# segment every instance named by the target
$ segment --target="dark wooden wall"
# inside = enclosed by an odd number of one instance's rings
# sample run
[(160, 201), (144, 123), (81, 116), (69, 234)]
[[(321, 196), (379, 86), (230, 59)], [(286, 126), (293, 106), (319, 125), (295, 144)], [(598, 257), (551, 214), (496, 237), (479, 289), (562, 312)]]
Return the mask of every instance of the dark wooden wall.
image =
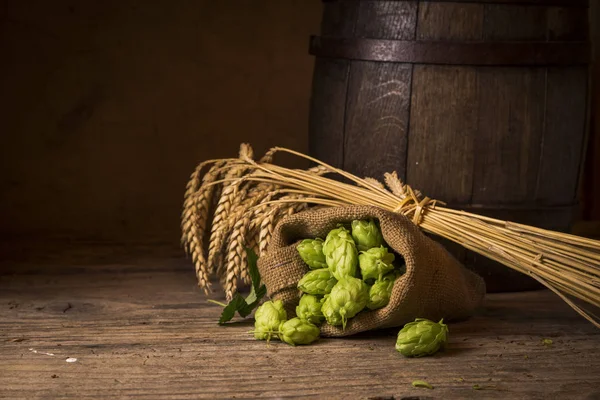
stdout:
[[(181, 198), (188, 175), (199, 160), (234, 154), (240, 141), (251, 141), (259, 152), (276, 143), (306, 151), (309, 100), (314, 59), (307, 52), (309, 34), (318, 34), (322, 8), (320, 0), (149, 0), (142, 2), (131, 0), (0, 0), (0, 235), (5, 238), (45, 239), (51, 237), (120, 242), (165, 242), (177, 245)], [(600, 219), (600, 184), (586, 191), (587, 206), (595, 218)], [(594, 123), (596, 156), (588, 171), (594, 171), (596, 181), (600, 181), (600, 120)], [(600, 100), (595, 99), (594, 115), (600, 115)], [(595, 80), (595, 93), (600, 93), (600, 80)], [(600, 69), (596, 63), (595, 75), (600, 77)], [(588, 177), (586, 188), (594, 186)], [(599, 8), (594, 4), (596, 22)]]
[(43, 238), (57, 236), (79, 239), (137, 242), (150, 241), (178, 242), (180, 209), (185, 184), (195, 165), (203, 159), (235, 155), (241, 141), (248, 141), (260, 152), (275, 144), (306, 151), (308, 111), (313, 62), (307, 51), (308, 35), (317, 32), (321, 16), (321, 0), (145, 0), (0, 0), (0, 168), (0, 236), (7, 237)]

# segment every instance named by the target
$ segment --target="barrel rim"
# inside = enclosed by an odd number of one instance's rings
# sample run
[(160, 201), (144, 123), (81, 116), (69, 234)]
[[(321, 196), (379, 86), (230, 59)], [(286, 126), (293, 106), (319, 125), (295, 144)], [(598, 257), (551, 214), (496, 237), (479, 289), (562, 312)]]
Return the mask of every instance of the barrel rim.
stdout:
[[(441, 3), (446, 2), (459, 3), (482, 4), (505, 5), (515, 5), (548, 7), (557, 6), (568, 8), (589, 8), (589, 0), (418, 0), (420, 3), (424, 2)], [(359, 1), (384, 1), (388, 2), (413, 1), (416, 0), (322, 0), (323, 3), (327, 3)]]
[(470, 65), (493, 66), (539, 66), (562, 65), (585, 65), (589, 63), (591, 50), (588, 42), (522, 42), (470, 41), (459, 42), (455, 41), (410, 41), (379, 39), (339, 37), (327, 37), (312, 35), (310, 38), (309, 53), (314, 56), (362, 61), (393, 62), (415, 64)]

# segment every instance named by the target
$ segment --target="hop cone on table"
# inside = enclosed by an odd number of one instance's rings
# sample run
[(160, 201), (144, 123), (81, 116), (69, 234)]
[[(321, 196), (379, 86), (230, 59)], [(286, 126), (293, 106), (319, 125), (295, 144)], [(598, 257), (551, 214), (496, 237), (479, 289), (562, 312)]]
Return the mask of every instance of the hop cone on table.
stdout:
[(352, 229), (352, 236), (356, 243), (359, 251), (368, 251), (370, 248), (379, 247), (383, 244), (383, 238), (381, 233), (375, 222), (372, 220), (367, 221), (363, 220), (354, 220), (351, 225)]
[(325, 319), (321, 310), (323, 302), (315, 296), (309, 294), (305, 294), (300, 298), (299, 304), (296, 308), (296, 315), (301, 319), (306, 320), (314, 324), (319, 324)]
[(282, 323), (279, 328), (279, 336), (281, 340), (293, 346), (298, 345), (309, 344), (318, 339), (320, 333), (320, 329), (310, 322), (296, 317)]
[(254, 335), (257, 340), (270, 340), (275, 332), (276, 333), (281, 323), (287, 319), (287, 314), (280, 299), (275, 301), (267, 301), (256, 310), (255, 315), (255, 324)]
[(406, 324), (399, 332), (395, 348), (399, 352), (405, 356), (410, 357), (419, 357), (431, 355), (444, 348), (448, 340), (448, 329), (447, 325), (443, 324), (443, 319), (438, 323), (425, 319), (418, 318), (413, 322)]
[(297, 247), (300, 256), (307, 265), (312, 269), (316, 269), (327, 268), (326, 260), (325, 256), (323, 252), (323, 240), (319, 238), (315, 239), (306, 239), (301, 242)]
[(339, 227), (330, 231), (326, 238), (323, 248), (323, 253), (325, 254), (328, 267), (334, 277), (339, 281), (344, 277), (355, 277), (357, 270), (357, 259), (358, 253), (353, 239), (349, 231), (343, 227)]
[(367, 285), (360, 279), (351, 277), (347, 277), (338, 282), (332, 289), (330, 294), (326, 298), (323, 304), (322, 309), (323, 314), (330, 325), (338, 326), (342, 325), (344, 330), (348, 319), (353, 317), (365, 307), (369, 298), (369, 291)]
[(369, 290), (369, 299), (366, 307), (372, 310), (384, 307), (388, 304), (395, 281), (396, 277), (396, 273), (390, 273), (383, 277), (383, 279), (377, 281), (373, 284)]
[(380, 246), (382, 247), (372, 248), (366, 251), (361, 252), (358, 258), (363, 280), (374, 279), (381, 280), (384, 275), (394, 269), (393, 262), (395, 258), (394, 254), (388, 252), (387, 248)]
[(337, 281), (328, 269), (318, 269), (313, 271), (310, 271), (301, 278), (298, 283), (298, 289), (305, 293), (315, 295), (322, 295), (329, 294)]

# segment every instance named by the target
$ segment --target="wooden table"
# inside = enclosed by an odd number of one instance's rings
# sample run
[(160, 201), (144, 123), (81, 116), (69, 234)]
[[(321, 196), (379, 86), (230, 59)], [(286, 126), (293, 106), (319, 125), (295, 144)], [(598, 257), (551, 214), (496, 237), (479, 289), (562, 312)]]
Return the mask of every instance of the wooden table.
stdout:
[[(272, 398), (293, 397), (399, 399), (491, 398), (496, 399), (600, 399), (600, 332), (547, 291), (489, 295), (484, 308), (468, 321), (450, 324), (450, 344), (448, 350), (433, 357), (407, 360), (394, 350), (397, 329), (370, 333), (343, 339), (321, 339), (316, 345), (293, 347), (276, 341), (268, 345), (247, 334), (253, 324), (252, 319), (240, 320), (224, 328), (216, 324), (221, 307), (209, 303), (196, 287), (191, 265), (188, 260), (155, 258), (119, 264), (105, 262), (77, 267), (8, 266), (0, 277), (0, 398), (161, 398)], [(413, 380), (425, 380), (434, 386), (434, 390), (411, 387)], [(545, 337), (554, 343), (548, 346), (541, 343)], [(484, 389), (475, 391), (474, 384)]]

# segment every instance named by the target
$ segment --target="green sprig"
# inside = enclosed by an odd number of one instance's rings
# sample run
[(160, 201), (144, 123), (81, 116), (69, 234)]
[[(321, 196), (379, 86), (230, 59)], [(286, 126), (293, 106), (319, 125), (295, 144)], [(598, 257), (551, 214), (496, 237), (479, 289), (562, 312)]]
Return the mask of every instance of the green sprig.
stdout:
[(237, 292), (228, 304), (223, 303), (213, 300), (207, 300), (210, 302), (224, 307), (218, 323), (219, 325), (223, 325), (230, 321), (234, 316), (236, 312), (243, 318), (247, 317), (257, 307), (261, 300), (266, 294), (266, 286), (260, 283), (261, 279), (257, 264), (258, 257), (252, 249), (246, 248), (248, 267), (252, 283), (251, 291), (246, 298), (245, 298)]

